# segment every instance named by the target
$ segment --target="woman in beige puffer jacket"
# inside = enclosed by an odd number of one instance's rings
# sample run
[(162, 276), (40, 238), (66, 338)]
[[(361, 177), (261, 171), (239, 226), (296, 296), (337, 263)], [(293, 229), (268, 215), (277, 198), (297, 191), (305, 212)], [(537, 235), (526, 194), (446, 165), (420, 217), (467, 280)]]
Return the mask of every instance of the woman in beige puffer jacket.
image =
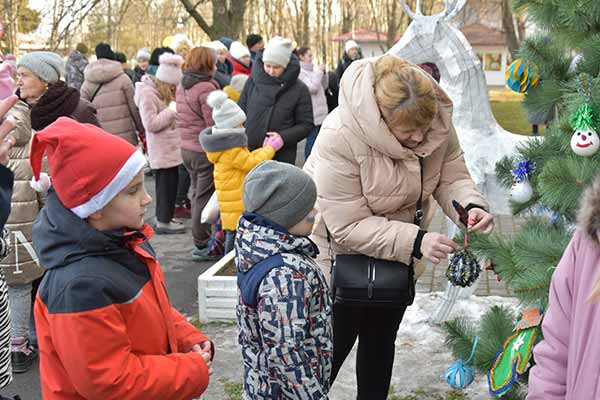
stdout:
[(117, 61), (101, 58), (87, 66), (84, 72), (85, 80), (81, 88), (81, 97), (93, 103), (97, 111), (98, 120), (103, 129), (124, 139), (135, 146), (138, 142), (137, 131), (141, 135), (145, 133), (138, 109), (134, 101), (134, 90), (133, 83), (124, 72), (121, 64)]
[[(376, 258), (411, 264), (422, 257), (437, 263), (457, 248), (456, 244), (444, 235), (426, 232), (434, 212), (436, 200), (447, 216), (458, 222), (458, 217), (452, 206), (453, 199), (467, 207), (474, 230), (491, 230), (494, 220), (485, 210), (488, 204), (478, 191), (467, 170), (457, 136), (452, 124), (452, 102), (439, 86), (421, 69), (395, 56), (387, 55), (354, 62), (345, 73), (341, 83), (338, 108), (326, 118), (305, 170), (315, 179), (318, 191), (317, 207), (320, 212), (312, 238), (320, 248), (319, 263), (328, 275), (331, 268), (325, 226), (331, 234), (334, 254), (361, 254)], [(358, 335), (360, 344), (357, 356), (358, 399), (378, 400), (387, 398), (394, 356), (394, 342), (405, 308), (366, 308), (336, 304), (334, 308), (334, 361), (332, 383)], [(423, 189), (423, 210), (425, 215), (421, 228), (413, 223), (421, 189)], [(421, 186), (420, 157), (424, 165), (423, 182)]]

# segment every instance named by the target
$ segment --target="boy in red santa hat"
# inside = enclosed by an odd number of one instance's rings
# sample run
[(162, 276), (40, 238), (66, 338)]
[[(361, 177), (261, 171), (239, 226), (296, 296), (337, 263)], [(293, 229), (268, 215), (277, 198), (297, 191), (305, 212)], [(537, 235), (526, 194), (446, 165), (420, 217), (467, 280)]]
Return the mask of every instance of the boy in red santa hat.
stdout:
[(198, 398), (208, 386), (214, 349), (212, 343), (170, 305), (162, 270), (148, 241), (153, 231), (143, 222), (146, 208), (152, 200), (145, 189), (143, 170), (145, 159), (131, 144), (94, 126), (63, 117), (34, 136), (31, 146), (30, 162), (37, 185), (43, 181), (41, 174), (43, 156), (47, 154), (52, 182), (46, 206), (41, 212), (33, 228), (33, 244), (41, 263), (47, 270), (35, 300), (35, 317), (38, 334), (42, 396), (45, 400), (71, 399), (147, 399), (176, 400)]

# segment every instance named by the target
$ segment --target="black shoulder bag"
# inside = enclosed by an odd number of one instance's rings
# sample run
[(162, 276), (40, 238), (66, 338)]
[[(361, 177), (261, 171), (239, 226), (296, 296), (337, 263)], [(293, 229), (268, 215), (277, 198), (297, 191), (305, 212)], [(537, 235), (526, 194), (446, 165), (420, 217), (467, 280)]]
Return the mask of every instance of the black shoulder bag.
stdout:
[[(332, 293), (335, 304), (380, 307), (405, 307), (413, 304), (415, 293), (415, 280), (413, 264), (409, 265), (398, 262), (379, 259), (363, 255), (338, 255), (334, 257), (329, 230), (326, 227), (331, 261)], [(422, 204), (423, 196), (423, 159), (419, 158), (421, 181), (421, 191), (417, 204), (414, 220), (415, 225), (420, 226), (423, 218)]]

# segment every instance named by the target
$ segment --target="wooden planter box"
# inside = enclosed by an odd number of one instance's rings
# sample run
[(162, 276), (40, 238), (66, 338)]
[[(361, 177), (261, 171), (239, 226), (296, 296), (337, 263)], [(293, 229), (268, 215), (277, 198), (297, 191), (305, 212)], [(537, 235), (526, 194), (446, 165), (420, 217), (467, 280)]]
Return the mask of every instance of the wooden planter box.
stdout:
[(234, 261), (235, 252), (232, 251), (198, 277), (198, 288), (199, 318), (200, 322), (204, 323), (216, 321), (230, 321), (236, 319), (236, 306), (238, 301), (237, 288), (237, 278), (234, 276), (219, 276), (219, 272), (232, 265)]

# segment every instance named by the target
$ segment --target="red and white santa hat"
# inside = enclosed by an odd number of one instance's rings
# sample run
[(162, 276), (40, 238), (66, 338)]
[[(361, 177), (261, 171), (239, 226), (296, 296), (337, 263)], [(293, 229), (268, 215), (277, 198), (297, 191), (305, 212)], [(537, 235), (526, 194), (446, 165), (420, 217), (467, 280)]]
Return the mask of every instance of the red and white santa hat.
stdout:
[(35, 181), (40, 181), (43, 158), (47, 153), (53, 186), (62, 204), (83, 219), (103, 208), (129, 184), (146, 164), (144, 156), (130, 143), (93, 125), (80, 123), (67, 117), (61, 117), (46, 128), (34, 134), (31, 144), (30, 161)]

